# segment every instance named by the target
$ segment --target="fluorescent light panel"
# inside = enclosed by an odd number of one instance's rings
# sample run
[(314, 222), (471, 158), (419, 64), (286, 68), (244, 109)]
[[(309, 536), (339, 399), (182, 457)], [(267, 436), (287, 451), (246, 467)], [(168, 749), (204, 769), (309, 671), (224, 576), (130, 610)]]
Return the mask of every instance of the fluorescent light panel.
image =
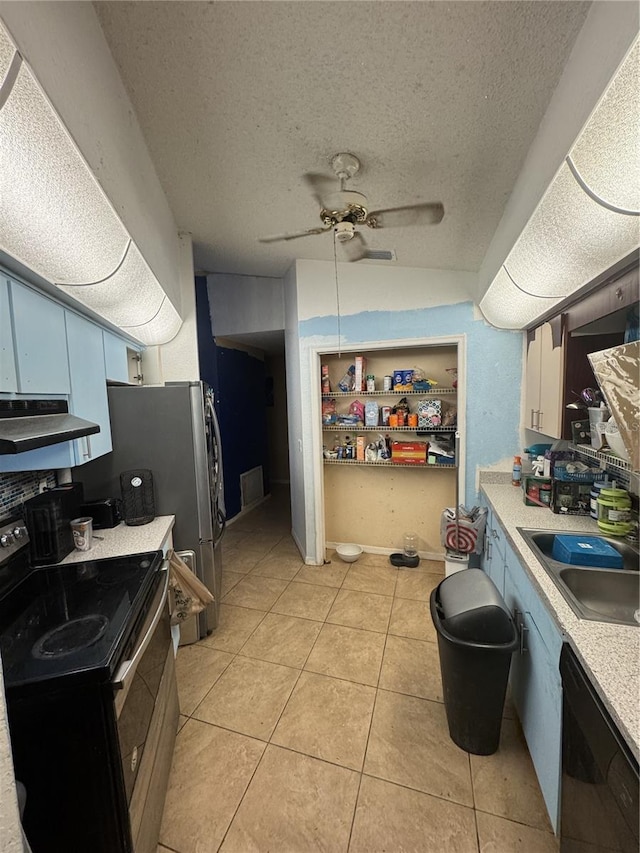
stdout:
[[(124, 227), (67, 131), (45, 97), (28, 67), (23, 63), (10, 93), (0, 113), (0, 243), (6, 252), (112, 323), (148, 344), (164, 343), (174, 337), (181, 325), (180, 317)], [(0, 25), (0, 86), (5, 77), (16, 50)]]
[(480, 304), (481, 309), (488, 322), (499, 328), (506, 329), (520, 329), (532, 322), (543, 313), (561, 301), (561, 297), (542, 297), (526, 294), (519, 290), (503, 266), (500, 269), (491, 286), (491, 299), (484, 298)]
[[(636, 249), (640, 241), (640, 217), (630, 214), (640, 210), (640, 42), (637, 40), (573, 147), (480, 303), (481, 309), (491, 324), (504, 328), (524, 328), (555, 304), (590, 281)], [(568, 162), (569, 158), (579, 177), (573, 174)], [(616, 212), (612, 207), (627, 212)]]

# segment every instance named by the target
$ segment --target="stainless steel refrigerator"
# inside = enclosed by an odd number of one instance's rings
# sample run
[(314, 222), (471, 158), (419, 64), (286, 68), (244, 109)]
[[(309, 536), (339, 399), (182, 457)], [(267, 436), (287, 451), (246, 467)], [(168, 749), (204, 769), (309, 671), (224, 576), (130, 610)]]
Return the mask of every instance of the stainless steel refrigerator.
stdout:
[(156, 515), (176, 515), (173, 542), (175, 551), (191, 550), (195, 552), (195, 572), (215, 596), (215, 602), (199, 615), (196, 629), (185, 633), (196, 633), (186, 641), (203, 637), (217, 627), (221, 594), (222, 568), (221, 542), (225, 520), (220, 434), (213, 403), (213, 392), (205, 382), (175, 382), (162, 386), (110, 386), (108, 390), (113, 449), (111, 453), (74, 470), (73, 478), (84, 483), (86, 500), (120, 495), (120, 474), (124, 471), (139, 468), (151, 469), (153, 475)]

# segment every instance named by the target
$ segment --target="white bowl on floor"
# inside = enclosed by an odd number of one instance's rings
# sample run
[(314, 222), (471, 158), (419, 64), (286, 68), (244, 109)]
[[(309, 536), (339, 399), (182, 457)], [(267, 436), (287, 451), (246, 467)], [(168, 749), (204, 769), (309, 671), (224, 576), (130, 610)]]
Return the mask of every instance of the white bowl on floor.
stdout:
[(346, 543), (348, 544), (340, 544), (336, 546), (336, 552), (342, 560), (349, 563), (357, 561), (363, 552), (362, 547), (356, 544)]

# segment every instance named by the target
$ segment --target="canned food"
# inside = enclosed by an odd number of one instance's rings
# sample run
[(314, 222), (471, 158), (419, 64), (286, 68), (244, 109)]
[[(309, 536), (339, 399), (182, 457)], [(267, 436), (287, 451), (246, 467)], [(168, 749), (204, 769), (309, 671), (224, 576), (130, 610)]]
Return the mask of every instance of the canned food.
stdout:
[(366, 380), (366, 389), (369, 393), (375, 391), (375, 375), (367, 375)]
[(397, 424), (400, 428), (401, 427), (406, 425), (406, 413), (403, 411), (398, 411), (397, 414)]
[(418, 426), (418, 417), (417, 413), (410, 413), (407, 417), (407, 426), (415, 428)]
[(384, 391), (388, 391), (392, 390), (393, 382), (393, 377), (389, 375), (385, 375), (383, 381), (383, 389)]
[(391, 406), (382, 406), (380, 412), (381, 410), (381, 423), (385, 426), (389, 424), (389, 417), (391, 413)]

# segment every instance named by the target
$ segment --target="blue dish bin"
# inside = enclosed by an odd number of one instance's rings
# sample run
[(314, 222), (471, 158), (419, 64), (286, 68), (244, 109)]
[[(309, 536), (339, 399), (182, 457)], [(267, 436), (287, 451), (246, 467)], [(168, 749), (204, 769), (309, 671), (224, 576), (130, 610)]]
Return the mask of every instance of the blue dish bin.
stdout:
[(623, 566), (623, 557), (615, 548), (601, 538), (594, 536), (565, 535), (557, 534), (554, 539), (552, 550), (552, 557), (556, 561), (573, 565), (592, 566), (591, 567), (621, 569)]

